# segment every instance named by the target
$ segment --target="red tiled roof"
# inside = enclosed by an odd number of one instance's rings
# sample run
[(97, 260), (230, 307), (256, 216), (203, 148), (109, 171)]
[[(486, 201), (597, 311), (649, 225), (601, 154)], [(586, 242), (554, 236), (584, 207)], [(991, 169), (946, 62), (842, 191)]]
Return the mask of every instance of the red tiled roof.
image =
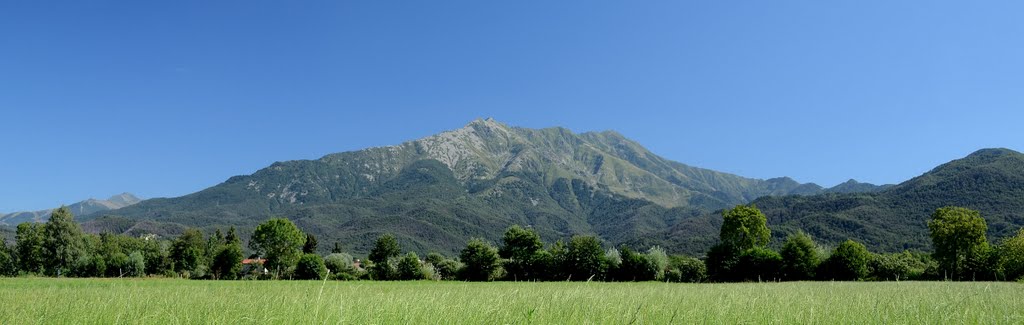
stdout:
[(261, 264), (265, 264), (266, 260), (267, 259), (246, 259), (242, 261), (243, 266), (244, 265), (254, 264), (258, 263)]

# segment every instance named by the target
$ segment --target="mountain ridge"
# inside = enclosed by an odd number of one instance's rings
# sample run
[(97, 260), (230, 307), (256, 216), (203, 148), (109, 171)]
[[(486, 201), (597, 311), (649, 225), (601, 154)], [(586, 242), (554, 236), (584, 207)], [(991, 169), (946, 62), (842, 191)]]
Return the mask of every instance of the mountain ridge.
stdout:
[[(130, 193), (126, 192), (112, 196), (105, 200), (100, 200), (91, 198), (77, 202), (67, 206), (75, 215), (86, 215), (127, 207), (142, 201), (141, 199)], [(47, 210), (15, 212), (6, 214), (0, 213), (0, 225), (4, 225), (13, 226), (23, 222), (45, 222), (54, 209), (45, 209)]]

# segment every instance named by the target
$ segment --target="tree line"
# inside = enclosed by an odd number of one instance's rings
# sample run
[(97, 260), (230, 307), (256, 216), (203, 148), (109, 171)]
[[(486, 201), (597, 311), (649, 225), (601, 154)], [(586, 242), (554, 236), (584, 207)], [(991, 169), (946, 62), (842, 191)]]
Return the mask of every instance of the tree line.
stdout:
[(995, 245), (986, 240), (987, 224), (977, 211), (955, 207), (941, 208), (934, 212), (928, 224), (934, 249), (933, 253), (911, 252), (876, 254), (850, 239), (831, 249), (819, 245), (803, 231), (788, 236), (777, 251), (768, 246), (772, 236), (765, 215), (753, 205), (741, 205), (724, 211), (719, 240), (702, 258), (668, 254), (657, 246), (641, 251), (624, 245), (607, 249), (596, 236), (577, 236), (546, 245), (534, 230), (514, 225), (507, 229), (498, 246), (481, 239), (472, 239), (454, 258), (431, 252), (421, 259), (414, 251), (404, 253), (394, 235), (380, 235), (365, 261), (355, 259), (336, 243), (327, 256), (319, 256), (317, 237), (303, 232), (288, 219), (271, 219), (257, 226), (249, 241), (250, 259), (244, 259), (242, 241), (233, 227), (207, 236), (197, 229), (189, 229), (173, 240), (110, 234), (84, 234), (67, 208), (55, 209), (48, 222), (18, 224), (14, 246), (0, 241), (0, 276), (34, 275), (62, 277), (118, 277), (157, 276), (220, 280), (251, 279), (424, 280), (503, 281), (626, 281), (717, 282), (838, 280), (842, 281), (963, 280), (1015, 280), (1024, 278), (1024, 229)]

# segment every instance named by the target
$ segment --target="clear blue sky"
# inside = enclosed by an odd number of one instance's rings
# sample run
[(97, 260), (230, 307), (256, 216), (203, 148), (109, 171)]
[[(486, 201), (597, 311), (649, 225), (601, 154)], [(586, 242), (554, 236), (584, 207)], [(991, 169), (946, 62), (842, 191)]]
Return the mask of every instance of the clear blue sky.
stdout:
[(212, 186), (234, 175), (249, 174), (275, 161), (316, 158), (329, 153), (393, 144), (460, 127), (475, 118), (489, 116), (512, 125), (530, 127), (564, 126), (576, 131), (615, 129), (663, 156), (683, 163), (759, 178), (785, 176), (829, 186), (850, 178), (877, 183), (896, 183), (984, 147), (1005, 147), (1024, 151), (1024, 3), (1017, 1), (337, 1), (3, 1), (0, 9), (0, 211), (36, 209), (129, 191), (147, 197), (180, 196)]

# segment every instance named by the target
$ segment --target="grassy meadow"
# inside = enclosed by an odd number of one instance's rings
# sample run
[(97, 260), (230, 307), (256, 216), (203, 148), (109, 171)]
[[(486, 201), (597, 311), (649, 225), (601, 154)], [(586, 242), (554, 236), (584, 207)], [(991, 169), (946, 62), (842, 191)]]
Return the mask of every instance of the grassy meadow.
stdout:
[(462, 323), (475, 324), (572, 324), (765, 323), (1007, 323), (1024, 324), (1024, 285), (1016, 283), (918, 282), (882, 283), (871, 282), (853, 283), (831, 282), (713, 284), (617, 283), (503, 283), (422, 282), (200, 281), (165, 279), (74, 279), (15, 278), (0, 280), (0, 324), (47, 323), (150, 323), (173, 324), (218, 323), (324, 324), (347, 323), (384, 324)]

